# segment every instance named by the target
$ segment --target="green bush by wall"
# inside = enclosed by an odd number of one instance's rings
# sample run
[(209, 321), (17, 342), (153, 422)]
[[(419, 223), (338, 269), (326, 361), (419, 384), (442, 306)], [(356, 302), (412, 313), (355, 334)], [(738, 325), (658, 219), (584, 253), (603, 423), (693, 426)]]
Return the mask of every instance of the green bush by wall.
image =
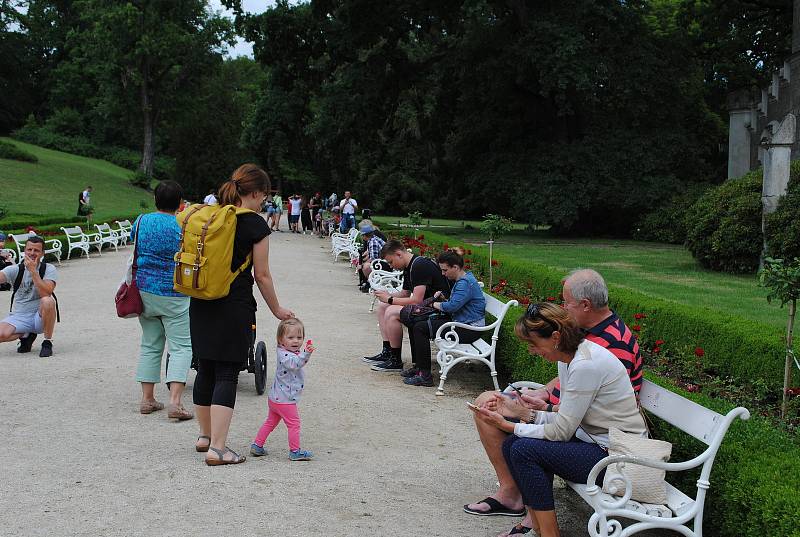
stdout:
[(0, 159), (8, 159), (22, 161), (24, 162), (37, 163), (39, 159), (34, 155), (17, 147), (13, 144), (5, 141), (0, 140)]

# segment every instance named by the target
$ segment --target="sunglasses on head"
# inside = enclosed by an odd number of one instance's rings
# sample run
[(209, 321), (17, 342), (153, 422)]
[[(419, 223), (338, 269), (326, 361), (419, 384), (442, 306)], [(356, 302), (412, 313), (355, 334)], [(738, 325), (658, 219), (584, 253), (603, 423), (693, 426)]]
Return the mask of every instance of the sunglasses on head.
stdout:
[(525, 315), (532, 320), (541, 320), (545, 322), (550, 327), (552, 331), (557, 331), (558, 329), (557, 325), (542, 315), (541, 314), (540, 307), (539, 303), (532, 303), (527, 307)]

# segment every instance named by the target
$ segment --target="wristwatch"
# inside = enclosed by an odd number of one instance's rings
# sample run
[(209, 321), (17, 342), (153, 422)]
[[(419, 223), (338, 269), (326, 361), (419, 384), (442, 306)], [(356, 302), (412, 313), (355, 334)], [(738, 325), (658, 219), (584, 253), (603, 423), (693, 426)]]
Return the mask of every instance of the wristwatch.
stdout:
[(393, 298), (395, 297), (391, 296), (387, 299), (387, 303), (390, 305), (394, 304), (393, 303)]
[(547, 412), (553, 412), (553, 404), (548, 403), (546, 409)]

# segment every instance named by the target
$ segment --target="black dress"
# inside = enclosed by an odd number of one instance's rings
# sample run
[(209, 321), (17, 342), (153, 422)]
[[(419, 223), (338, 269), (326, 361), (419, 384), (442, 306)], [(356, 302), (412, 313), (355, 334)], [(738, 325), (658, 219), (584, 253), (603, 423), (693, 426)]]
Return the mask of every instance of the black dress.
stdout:
[[(252, 263), (234, 280), (226, 297), (214, 300), (191, 299), (189, 308), (191, 336), (194, 357), (199, 360), (206, 360), (245, 363), (247, 359), (252, 337), (251, 326), (255, 321), (255, 314), (257, 307), (253, 292)], [(270, 234), (270, 227), (260, 215), (253, 213), (245, 213), (237, 217), (237, 222), (231, 267), (232, 272), (239, 268), (254, 245)]]

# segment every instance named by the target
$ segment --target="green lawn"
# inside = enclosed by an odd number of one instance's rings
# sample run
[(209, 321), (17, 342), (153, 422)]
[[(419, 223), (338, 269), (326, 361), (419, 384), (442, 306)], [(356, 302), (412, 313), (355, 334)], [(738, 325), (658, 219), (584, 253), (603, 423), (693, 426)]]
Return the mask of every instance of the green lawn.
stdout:
[(10, 213), (8, 217), (12, 218), (16, 215), (76, 215), (78, 194), (88, 185), (94, 186), (91, 200), (95, 210), (94, 220), (99, 221), (121, 215), (134, 214), (141, 211), (140, 201), (147, 201), (149, 209), (153, 207), (152, 194), (142, 189), (131, 186), (127, 179), (134, 173), (106, 161), (83, 157), (39, 147), (7, 138), (1, 138), (38, 157), (39, 163), (30, 163), (4, 159), (0, 159), (0, 184), (2, 188), (0, 202)]
[[(714, 272), (703, 269), (697, 265), (688, 251), (680, 246), (624, 240), (602, 239), (563, 239), (548, 237), (545, 232), (518, 232), (502, 237), (495, 245), (495, 252), (501, 256), (512, 255), (518, 258), (553, 267), (565, 272), (578, 267), (589, 267), (598, 270), (608, 282), (653, 296), (685, 304), (698, 305), (785, 329), (787, 312), (776, 304), (766, 303), (766, 290), (758, 286), (756, 275), (734, 275)], [(485, 243), (486, 238), (478, 232), (465, 231), (460, 228), (434, 229), (438, 233), (453, 236), (475, 245)]]
[[(429, 218), (422, 217), (421, 231), (429, 226), (435, 231), (439, 231), (439, 228), (463, 228), (466, 226), (470, 226), (479, 230), (482, 220), (465, 220), (451, 219)], [(380, 221), (389, 223), (396, 228), (398, 224), (403, 227), (411, 225), (408, 217), (388, 216), (376, 216), (372, 217)], [(523, 230), (527, 228), (526, 224), (513, 223), (514, 229)]]

